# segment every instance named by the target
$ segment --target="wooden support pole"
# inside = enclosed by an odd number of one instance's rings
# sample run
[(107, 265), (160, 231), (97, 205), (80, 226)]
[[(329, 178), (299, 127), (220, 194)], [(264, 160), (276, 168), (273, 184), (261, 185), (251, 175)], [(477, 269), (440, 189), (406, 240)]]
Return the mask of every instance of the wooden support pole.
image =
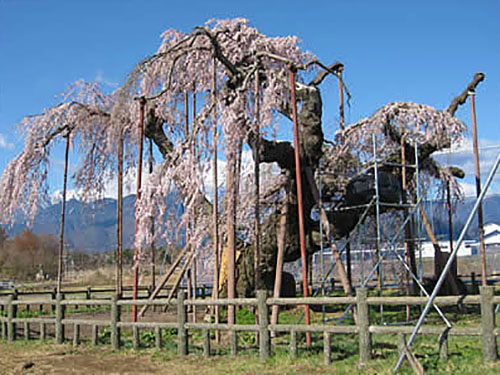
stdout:
[[(479, 158), (478, 141), (475, 105), (475, 90), (470, 90), (468, 94), (470, 99), (471, 107), (473, 138), (473, 144), (475, 168), (475, 172), (476, 192), (478, 198), (481, 193), (480, 164)], [(485, 246), (484, 237), (483, 216), (482, 203), (480, 203), (477, 211), (479, 235), (479, 247), (481, 266), (481, 280), (482, 286), (487, 286), (487, 274), (486, 263)]]
[[(196, 255), (194, 255), (191, 263), (191, 267), (189, 271), (189, 276), (187, 279), (189, 292), (188, 293), (188, 299), (196, 299), (196, 285), (197, 281), (196, 272)], [(194, 84), (192, 95), (192, 126), (193, 132), (196, 127), (196, 84)], [(197, 305), (193, 305), (195, 306), (191, 306), (192, 314), (192, 321), (196, 322)], [(192, 211), (191, 214), (191, 218), (190, 222), (192, 222), (193, 232), (196, 224), (196, 217)], [(191, 151), (194, 157), (196, 154), (196, 141), (191, 142)], [(189, 130), (186, 122), (186, 134), (188, 134)], [(192, 136), (196, 138), (197, 134), (192, 133)]]
[(338, 76), (338, 81), (339, 101), (339, 113), (340, 127), (341, 131), (344, 131), (345, 125), (344, 110), (343, 85), (343, 81), (342, 76), (343, 66), (340, 66), (337, 71), (338, 73), (337, 78)]
[[(192, 298), (194, 301), (197, 297), (197, 259), (195, 254), (193, 258), (191, 266), (191, 271), (192, 291)], [(192, 322), (195, 323), (197, 319), (196, 317), (197, 313), (197, 306), (195, 305), (193, 306), (192, 307)]]
[[(235, 158), (236, 156), (233, 150), (228, 154), (226, 185), (227, 235), (226, 268), (227, 266), (227, 297), (231, 299), (235, 298), (235, 219), (235, 192), (232, 188), (235, 184)], [(229, 305), (228, 308), (227, 318), (228, 324), (235, 324), (235, 305)]]
[[(154, 290), (156, 286), (156, 252), (154, 240), (152, 240), (151, 245), (151, 262), (150, 266), (151, 278), (151, 290)], [(150, 176), (153, 172), (153, 143), (151, 139), (148, 139), (148, 168)], [(154, 220), (154, 216), (150, 217), (151, 222), (150, 225), (150, 229), (152, 237), (154, 237), (155, 229)]]
[(187, 330), (185, 327), (187, 320), (187, 309), (184, 304), (185, 298), (185, 292), (181, 290), (177, 293), (177, 312), (178, 334), (178, 356), (184, 356), (188, 354), (188, 339)]
[[(282, 275), (284, 259), (284, 253), (286, 245), (286, 231), (289, 202), (288, 201), (289, 196), (286, 192), (282, 204), (280, 222), (278, 236), (277, 240), (278, 244), (278, 249), (276, 271), (273, 295), (274, 298), (279, 298), (281, 289), (282, 279)], [(271, 324), (275, 325), (278, 323), (279, 305), (273, 305), (272, 308)], [(274, 338), (275, 333), (273, 330), (272, 334)], [(288, 186), (288, 180), (287, 183)]]
[(57, 292), (60, 293), (61, 292), (62, 284), (64, 258), (64, 236), (65, 214), (66, 197), (67, 185), (67, 181), (69, 158), (70, 136), (70, 131), (65, 136), (66, 140), (65, 153), (65, 158), (64, 171), (62, 196), (60, 229), (59, 240), (58, 264), (57, 285)]
[(261, 282), (260, 263), (260, 152), (260, 93), (259, 71), (257, 69), (255, 73), (255, 134), (256, 132), (255, 143), (253, 146), (254, 166), (254, 187), (255, 185), (254, 208), (255, 215), (254, 218), (254, 264), (255, 290), (257, 291), (266, 288)]
[[(213, 191), (213, 206), (212, 216), (213, 236), (213, 254), (214, 260), (212, 297), (218, 300), (219, 292), (219, 267), (219, 242), (218, 195), (218, 162), (217, 158), (218, 150), (217, 114), (217, 88), (216, 84), (217, 76), (217, 61), (214, 56), (213, 63), (212, 92), (212, 103), (213, 107), (212, 120), (212, 145), (213, 149), (212, 154)], [(215, 319), (215, 323), (218, 324), (220, 319), (219, 306), (214, 306)], [(215, 338), (217, 344), (220, 340), (220, 334), (217, 329), (215, 332)]]
[[(144, 116), (146, 100), (143, 96), (139, 100), (140, 108), (139, 131), (138, 157), (137, 168), (136, 204), (135, 226), (134, 239), (134, 259), (133, 270), (134, 274), (133, 287), (133, 300), (136, 300), (138, 296), (139, 268), (139, 251), (137, 241), (137, 236), (139, 224), (139, 219), (137, 216), (137, 209), (141, 196), (142, 174), (143, 141), (144, 135)], [(133, 322), (137, 322), (137, 305), (132, 305), (132, 318)]]
[[(184, 248), (171, 265), (166, 273), (163, 275), (155, 289), (147, 300), (151, 301), (157, 297), (161, 290), (166, 284), (177, 268), (186, 254), (188, 254), (190, 248), (188, 243)], [(139, 315), (141, 318), (150, 306), (146, 305), (139, 311)]]
[[(295, 159), (298, 207), (299, 223), (299, 232), (301, 256), (302, 268), (302, 280), (304, 298), (308, 296), (307, 280), (307, 265), (305, 240), (304, 223), (304, 218), (302, 196), (302, 180), (301, 171), (300, 148), (298, 128), (298, 119), (296, 98), (295, 85), (295, 71), (292, 67), (290, 70), (290, 77), (291, 97), (294, 128), (294, 139)], [(304, 305), (305, 317), (305, 321), (308, 326), (310, 324), (309, 305)], [(311, 343), (311, 337), (310, 332), (306, 332), (306, 343), (309, 347)]]
[[(193, 259), (195, 255), (195, 251), (191, 251), (187, 257), (185, 264), (182, 267), (171, 289), (167, 298), (167, 301), (170, 301), (177, 290), (184, 275), (190, 266)], [(165, 307), (164, 311), (167, 311), (169, 305), (167, 304)]]
[[(116, 275), (116, 292), (121, 296), (123, 292), (123, 221), (123, 161), (124, 145), (123, 134), (121, 131), (118, 140), (117, 164), (118, 166), (117, 177), (117, 245), (115, 265), (116, 269), (115, 271)], [(90, 299), (89, 295), (87, 299)]]

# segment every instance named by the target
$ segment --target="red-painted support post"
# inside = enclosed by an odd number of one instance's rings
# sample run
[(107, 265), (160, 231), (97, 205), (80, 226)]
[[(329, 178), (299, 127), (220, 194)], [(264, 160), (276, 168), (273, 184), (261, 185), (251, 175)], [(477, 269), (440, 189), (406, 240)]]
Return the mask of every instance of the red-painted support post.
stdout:
[[(299, 222), (299, 231), (300, 245), (302, 269), (302, 273), (303, 293), (304, 297), (308, 297), (307, 272), (307, 266), (304, 225), (303, 205), (302, 198), (301, 166), (300, 157), (300, 148), (298, 134), (298, 118), (296, 101), (295, 82), (295, 69), (292, 65), (290, 68), (290, 77), (291, 95), (294, 130), (294, 143), (295, 155), (296, 175), (297, 193)], [(304, 305), (305, 315), (305, 320), (307, 325), (310, 325), (309, 305)], [(310, 332), (306, 332), (306, 343), (309, 347), (311, 343), (311, 337)]]

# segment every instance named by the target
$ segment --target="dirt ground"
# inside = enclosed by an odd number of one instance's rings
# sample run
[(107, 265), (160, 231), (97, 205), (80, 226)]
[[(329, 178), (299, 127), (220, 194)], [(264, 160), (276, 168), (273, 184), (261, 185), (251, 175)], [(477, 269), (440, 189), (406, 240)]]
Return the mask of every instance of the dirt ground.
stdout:
[(29, 344), (24, 348), (17, 345), (0, 344), (0, 374), (10, 375), (27, 374), (48, 374), (52, 375), (59, 374), (91, 375), (104, 374), (168, 374), (172, 372), (154, 363), (150, 357), (144, 356), (116, 354), (103, 355), (84, 347), (74, 349), (68, 345), (61, 346), (45, 345), (39, 348)]

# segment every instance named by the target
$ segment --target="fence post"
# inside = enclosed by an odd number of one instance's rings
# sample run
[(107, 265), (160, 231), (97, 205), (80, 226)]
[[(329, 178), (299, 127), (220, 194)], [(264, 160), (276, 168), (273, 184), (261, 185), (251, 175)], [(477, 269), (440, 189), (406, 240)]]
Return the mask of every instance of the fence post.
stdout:
[(290, 342), (289, 353), (292, 358), (296, 358), (297, 356), (297, 333), (295, 330), (291, 330), (290, 333)]
[(92, 287), (88, 286), (86, 292), (86, 299), (89, 300), (91, 299), (91, 288)]
[(403, 352), (404, 349), (406, 345), (406, 335), (403, 333), (398, 333), (397, 336), (397, 345), (398, 351), (399, 353)]
[(75, 347), (79, 345), (80, 343), (80, 325), (78, 324), (74, 324), (73, 339), (73, 346)]
[[(56, 300), (57, 296), (57, 288), (53, 288), (53, 291), (49, 294), (51, 294), (51, 298), (53, 301)], [(53, 313), (55, 313), (56, 309), (56, 308), (55, 304), (52, 304), (51, 307)]]
[(238, 351), (238, 342), (237, 333), (235, 330), (231, 330), (232, 331), (229, 331), (230, 350), (232, 356), (236, 356)]
[(266, 302), (267, 296), (266, 290), (259, 290), (256, 292), (257, 298), (258, 315), (259, 331), (259, 344), (260, 358), (264, 360), (268, 358), (270, 354), (270, 336), (268, 328), (269, 322), (269, 314), (268, 307)]
[(46, 338), (46, 324), (42, 322), (41, 324), (40, 322), (40, 337), (39, 337), (41, 341), (44, 341)]
[(476, 294), (478, 293), (478, 289), (477, 284), (475, 272), (471, 272), (471, 282), (472, 286), (471, 290), (471, 294)]
[(497, 349), (496, 338), (494, 333), (495, 323), (494, 304), (493, 306), (494, 286), (480, 286), (481, 306), (481, 324), (483, 347), (483, 362), (487, 363), (495, 361), (497, 358)]
[(64, 305), (62, 305), (63, 295), (64, 294), (58, 293), (56, 296), (56, 313), (55, 332), (55, 336), (56, 344), (62, 344), (64, 341), (64, 327), (62, 323), (62, 321), (64, 318)]
[(27, 342), (30, 338), (30, 324), (28, 322), (24, 322), (24, 338)]
[[(7, 326), (6, 322), (2, 319), (0, 322), (1, 326), (1, 331), (2, 339), (6, 339), (7, 337)], [(4, 306), (3, 304), (2, 306)]]
[(140, 336), (139, 329), (135, 324), (133, 327), (133, 347), (136, 351), (137, 350), (140, 348)]
[(110, 318), (111, 340), (112, 350), (119, 350), (120, 346), (120, 328), (118, 327), (118, 323), (120, 320), (120, 308), (118, 305), (118, 294), (114, 293), (111, 297), (111, 307), (110, 311), (111, 315)]
[(92, 335), (91, 339), (93, 347), (98, 345), (98, 334), (99, 330), (98, 325), (94, 324), (93, 326), (92, 324), (92, 331), (91, 335)]
[(210, 355), (210, 332), (208, 329), (204, 329), (202, 332), (203, 336), (203, 349), (204, 357), (208, 358)]
[(185, 326), (187, 319), (187, 308), (184, 303), (186, 296), (186, 292), (183, 290), (179, 290), (177, 294), (177, 309), (178, 331), (178, 355), (183, 356), (188, 355), (188, 341), (187, 330)]
[(16, 336), (16, 324), (11, 320), (15, 319), (17, 310), (17, 306), (13, 304), (14, 298), (15, 300), (15, 294), (8, 296), (7, 301), (7, 336), (8, 341), (14, 341)]
[(448, 358), (448, 330), (445, 330), (439, 337), (439, 360), (442, 361), (446, 361)]
[(162, 334), (161, 328), (158, 326), (156, 326), (155, 329), (155, 345), (157, 349), (161, 349), (162, 345), (162, 337), (161, 332)]
[(358, 318), (359, 340), (360, 362), (362, 364), (364, 364), (371, 359), (371, 335), (369, 332), (369, 310), (367, 300), (368, 289), (364, 287), (356, 289), (357, 307)]
[(327, 365), (331, 363), (331, 336), (330, 332), (324, 332), (323, 340), (324, 342), (324, 364)]

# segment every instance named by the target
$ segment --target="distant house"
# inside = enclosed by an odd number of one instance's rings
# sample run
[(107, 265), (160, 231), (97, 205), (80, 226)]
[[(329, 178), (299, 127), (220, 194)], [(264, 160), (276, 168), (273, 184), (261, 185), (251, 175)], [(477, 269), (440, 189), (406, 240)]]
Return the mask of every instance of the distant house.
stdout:
[[(474, 254), (474, 246), (468, 241), (464, 241), (461, 245), (457, 253), (458, 257), (466, 256), (470, 256)], [(435, 251), (432, 242), (427, 241), (421, 243), (422, 257), (425, 258), (433, 258), (435, 255)], [(450, 252), (449, 243), (448, 241), (438, 241), (441, 251), (446, 252)], [(454, 242), (454, 246), (456, 246), (456, 242)]]
[(484, 224), (485, 246), (500, 246), (500, 225), (493, 223), (489, 223), (485, 225)]

